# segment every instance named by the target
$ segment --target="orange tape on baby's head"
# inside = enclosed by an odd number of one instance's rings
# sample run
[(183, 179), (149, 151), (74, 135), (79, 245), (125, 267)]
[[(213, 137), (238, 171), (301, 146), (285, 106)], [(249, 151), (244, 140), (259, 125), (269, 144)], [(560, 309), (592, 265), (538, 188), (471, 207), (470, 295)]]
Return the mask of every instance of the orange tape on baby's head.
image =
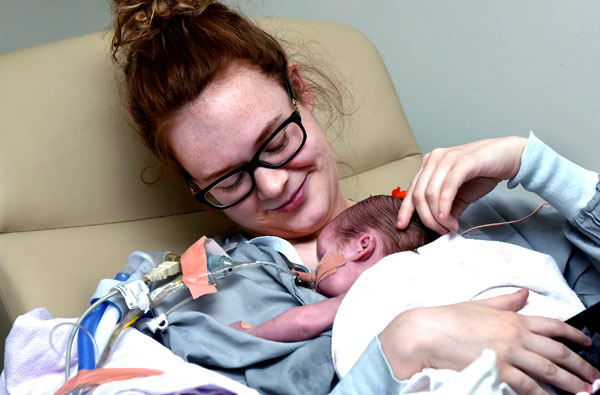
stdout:
[(194, 299), (205, 294), (208, 294), (217, 292), (217, 288), (209, 283), (206, 252), (204, 246), (205, 238), (204, 236), (187, 249), (181, 257), (182, 272), (183, 272), (182, 280), (189, 289)]

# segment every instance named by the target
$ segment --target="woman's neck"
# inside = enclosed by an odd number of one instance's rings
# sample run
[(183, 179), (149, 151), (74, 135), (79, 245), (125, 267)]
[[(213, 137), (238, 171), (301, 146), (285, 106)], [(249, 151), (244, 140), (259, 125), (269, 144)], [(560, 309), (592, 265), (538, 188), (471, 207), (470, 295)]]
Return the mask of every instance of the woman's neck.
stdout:
[(316, 250), (316, 245), (317, 239), (313, 238), (307, 240), (294, 242), (292, 243), (306, 267), (311, 270), (315, 270), (318, 263), (318, 260)]

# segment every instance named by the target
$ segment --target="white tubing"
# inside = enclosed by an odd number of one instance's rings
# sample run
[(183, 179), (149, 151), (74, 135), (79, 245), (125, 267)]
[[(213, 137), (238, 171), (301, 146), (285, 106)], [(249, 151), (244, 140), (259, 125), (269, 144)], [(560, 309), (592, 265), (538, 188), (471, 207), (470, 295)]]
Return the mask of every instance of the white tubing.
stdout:
[(106, 309), (98, 325), (94, 336), (98, 349), (98, 354), (96, 357), (96, 361), (101, 356), (111, 335), (121, 318), (121, 314), (120, 310), (113, 305), (109, 304)]

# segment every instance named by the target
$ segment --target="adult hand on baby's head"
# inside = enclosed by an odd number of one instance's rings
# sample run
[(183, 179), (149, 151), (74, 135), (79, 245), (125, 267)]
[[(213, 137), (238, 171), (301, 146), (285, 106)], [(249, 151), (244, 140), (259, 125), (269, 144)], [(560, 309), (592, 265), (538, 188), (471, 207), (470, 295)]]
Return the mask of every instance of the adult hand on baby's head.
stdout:
[(398, 229), (404, 229), (409, 224), (412, 214), (416, 210), (421, 220), (426, 226), (440, 234), (458, 230), (458, 218), (468, 206), (495, 188), (499, 181), (513, 177), (519, 169), (521, 156), (527, 140), (521, 137), (506, 137), (479, 141), (455, 147), (437, 149), (425, 155), (420, 168), (411, 183), (398, 215)]
[(496, 351), (500, 380), (507, 383), (520, 394), (542, 394), (546, 393), (533, 378), (547, 382), (573, 393), (591, 390), (590, 383), (598, 377), (598, 372), (574, 352), (551, 338), (561, 338), (580, 345), (589, 345), (591, 340), (580, 331), (558, 320), (540, 317), (526, 316), (514, 313), (525, 304), (528, 294), (526, 289), (516, 293), (474, 302), (461, 303), (453, 305), (409, 310), (397, 316), (379, 336), (383, 351), (397, 379), (406, 379), (426, 367), (462, 370), (477, 358), (486, 347)]

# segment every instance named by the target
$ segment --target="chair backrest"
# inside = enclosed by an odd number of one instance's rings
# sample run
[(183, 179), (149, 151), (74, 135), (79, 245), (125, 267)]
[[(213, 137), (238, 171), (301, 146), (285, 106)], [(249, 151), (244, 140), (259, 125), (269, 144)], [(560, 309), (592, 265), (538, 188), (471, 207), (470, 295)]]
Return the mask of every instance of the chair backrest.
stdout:
[[(167, 176), (151, 187), (142, 181), (142, 171), (150, 178), (158, 172), (155, 160), (135, 133), (120, 96), (119, 72), (109, 57), (109, 33), (95, 33), (0, 55), (0, 130), (0, 336), (2, 340), (15, 317), (38, 306), (46, 306), (54, 316), (78, 316), (86, 307), (99, 279), (114, 276), (123, 266), (129, 253), (134, 250), (182, 252), (202, 235), (216, 235), (232, 230), (233, 226), (222, 214), (204, 210), (188, 193), (182, 182)], [(342, 136), (330, 139), (338, 160), (351, 166), (339, 167), (343, 188), (348, 197), (360, 199), (372, 194), (389, 193), (394, 186), (408, 184), (420, 164), (420, 152), (408, 124), (390, 78), (377, 51), (363, 34), (348, 26), (308, 20), (271, 19), (258, 21), (265, 29), (295, 46), (298, 42), (339, 69), (339, 74), (347, 80), (356, 107)]]

